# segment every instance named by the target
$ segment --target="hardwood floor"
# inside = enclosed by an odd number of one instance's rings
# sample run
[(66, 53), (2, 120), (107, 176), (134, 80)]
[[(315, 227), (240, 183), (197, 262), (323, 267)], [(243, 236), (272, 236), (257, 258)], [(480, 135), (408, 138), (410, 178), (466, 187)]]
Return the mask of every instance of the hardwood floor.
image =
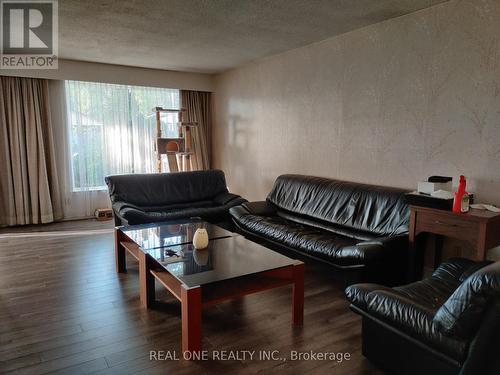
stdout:
[(312, 261), (306, 261), (305, 288), (305, 324), (303, 328), (292, 328), (290, 307), (291, 289), (287, 287), (248, 296), (240, 301), (224, 303), (205, 309), (203, 313), (203, 347), (211, 356), (224, 350), (279, 350), (280, 356), (290, 358), (290, 351), (349, 352), (352, 359), (339, 362), (325, 361), (280, 361), (248, 359), (195, 361), (175, 360), (154, 361), (149, 358), (151, 350), (174, 351), (180, 356), (181, 323), (179, 303), (158, 285), (157, 292), (163, 303), (154, 309), (146, 311), (140, 307), (137, 264), (129, 258), (127, 274), (115, 274), (112, 222), (87, 221), (35, 227), (0, 230), (0, 373), (35, 374), (183, 374), (210, 373), (371, 374), (380, 373), (361, 355), (360, 318), (349, 310), (340, 285), (332, 280), (330, 268)]

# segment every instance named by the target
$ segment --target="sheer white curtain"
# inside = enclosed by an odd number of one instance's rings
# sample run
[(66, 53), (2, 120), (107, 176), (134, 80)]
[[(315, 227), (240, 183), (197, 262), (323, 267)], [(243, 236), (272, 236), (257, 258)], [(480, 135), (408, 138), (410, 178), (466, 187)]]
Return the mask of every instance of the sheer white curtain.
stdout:
[[(128, 173), (149, 173), (155, 171), (155, 159), (154, 148), (156, 133), (156, 123), (153, 108), (159, 106), (167, 108), (179, 108), (179, 90), (76, 81), (65, 81), (65, 96), (67, 119), (67, 157), (69, 161), (67, 191), (67, 217), (82, 217), (91, 216), (96, 208), (109, 206), (109, 201), (104, 180), (105, 175)], [(175, 119), (171, 117), (162, 117), (164, 133), (173, 127)]]
[[(154, 147), (156, 140), (156, 116), (152, 109), (157, 106), (170, 109), (176, 109), (180, 108), (180, 94), (179, 90), (169, 89), (160, 89), (145, 87), (132, 86), (130, 89), (130, 109), (132, 125), (132, 135), (134, 140), (146, 140), (132, 143), (133, 169), (136, 172), (141, 171), (141, 173), (157, 172), (156, 159)], [(178, 137), (177, 114), (173, 113), (163, 113), (161, 117), (162, 137)]]

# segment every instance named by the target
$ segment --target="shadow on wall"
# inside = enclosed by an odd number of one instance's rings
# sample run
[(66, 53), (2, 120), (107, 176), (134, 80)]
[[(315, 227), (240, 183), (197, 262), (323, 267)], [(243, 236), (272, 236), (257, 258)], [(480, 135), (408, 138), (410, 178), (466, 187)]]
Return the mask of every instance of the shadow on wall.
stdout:
[[(231, 147), (231, 151), (236, 151), (239, 149), (245, 150), (248, 149), (248, 131), (247, 127), (248, 125), (248, 121), (246, 121), (239, 115), (229, 115), (229, 144)], [(245, 126), (245, 122), (247, 123)]]
[(255, 168), (255, 157), (249, 154), (249, 144), (250, 138), (254, 135), (250, 129), (249, 121), (243, 118), (239, 115), (230, 115), (228, 119), (228, 144), (225, 146), (229, 157), (227, 163), (232, 166), (231, 191), (244, 191), (246, 187), (250, 187), (252, 189), (256, 189), (256, 184), (255, 179), (250, 178), (251, 174), (247, 172)]
[[(478, 197), (475, 199), (475, 203), (485, 203), (489, 204), (500, 205), (500, 181), (495, 178), (472, 178), (473, 183), (470, 187), (468, 182), (467, 190), (473, 192)], [(477, 193), (479, 190), (479, 194)]]

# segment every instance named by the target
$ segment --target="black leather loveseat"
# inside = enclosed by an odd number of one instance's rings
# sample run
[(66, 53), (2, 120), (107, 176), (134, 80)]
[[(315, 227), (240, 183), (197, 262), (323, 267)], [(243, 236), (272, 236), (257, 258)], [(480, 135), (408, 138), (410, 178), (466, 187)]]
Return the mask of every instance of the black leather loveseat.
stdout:
[(237, 195), (228, 192), (223, 171), (218, 170), (186, 172), (143, 174), (131, 174), (107, 176), (105, 180), (108, 187), (114, 213), (116, 225), (129, 225), (164, 221), (196, 217), (200, 217), (208, 221), (220, 223), (229, 222), (228, 211), (230, 207), (244, 203), (246, 200)]
[(388, 283), (393, 283), (403, 279), (407, 254), (409, 210), (404, 198), (405, 190), (299, 175), (283, 175), (278, 177), (265, 202), (248, 202), (230, 209), (230, 213), (240, 231), (249, 237), (283, 249), (294, 250), (324, 261), (343, 271), (344, 280), (348, 284), (367, 280)]
[(500, 345), (500, 263), (475, 262), (457, 257), (441, 264), (430, 278), (404, 286), (393, 288), (372, 284), (360, 284), (351, 286), (345, 290), (354, 311), (362, 315), (363, 335), (363, 354), (368, 358), (390, 373), (414, 375), (434, 374), (445, 375), (457, 374), (466, 375), (477, 375), (500, 374), (500, 356), (498, 352)]

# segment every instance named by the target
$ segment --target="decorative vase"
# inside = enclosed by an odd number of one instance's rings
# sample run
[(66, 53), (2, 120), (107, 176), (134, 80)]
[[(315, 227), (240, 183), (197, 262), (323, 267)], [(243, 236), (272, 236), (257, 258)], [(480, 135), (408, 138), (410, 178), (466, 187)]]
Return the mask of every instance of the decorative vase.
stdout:
[(194, 235), (193, 238), (193, 244), (194, 248), (198, 250), (207, 248), (208, 246), (209, 241), (208, 234), (206, 229), (201, 229), (201, 228), (196, 230)]

